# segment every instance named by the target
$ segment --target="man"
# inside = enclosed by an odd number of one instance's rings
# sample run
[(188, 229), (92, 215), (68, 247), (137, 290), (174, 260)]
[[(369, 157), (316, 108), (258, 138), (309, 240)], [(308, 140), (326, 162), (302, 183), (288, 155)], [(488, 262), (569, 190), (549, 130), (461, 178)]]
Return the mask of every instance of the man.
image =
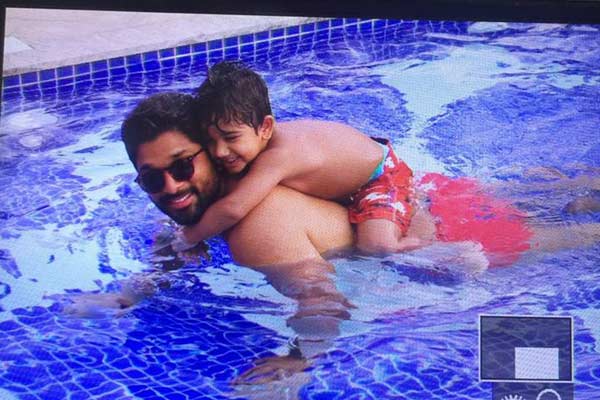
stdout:
[[(335, 203), (311, 197), (284, 187), (278, 187), (239, 223), (227, 232), (225, 236), (235, 261), (264, 273), (273, 286), (286, 296), (294, 298), (299, 301), (298, 312), (289, 322), (298, 333), (320, 330), (324, 337), (335, 337), (340, 319), (347, 318), (349, 303), (336, 289), (329, 275), (334, 268), (321, 257), (323, 253), (350, 247), (353, 242), (353, 234), (345, 208)], [(198, 143), (192, 96), (175, 93), (162, 93), (150, 97), (140, 103), (123, 123), (122, 136), (129, 157), (139, 174), (137, 180), (157, 207), (176, 222), (184, 225), (196, 222), (207, 207), (223, 193), (225, 189), (206, 150)], [(270, 358), (244, 376), (250, 380), (259, 376), (268, 379), (275, 377), (283, 371), (297, 371), (306, 367), (306, 361), (295, 348), (289, 356)], [(313, 352), (317, 352), (327, 345), (324, 341), (311, 338)], [(306, 348), (300, 339), (300, 344), (306, 354)]]

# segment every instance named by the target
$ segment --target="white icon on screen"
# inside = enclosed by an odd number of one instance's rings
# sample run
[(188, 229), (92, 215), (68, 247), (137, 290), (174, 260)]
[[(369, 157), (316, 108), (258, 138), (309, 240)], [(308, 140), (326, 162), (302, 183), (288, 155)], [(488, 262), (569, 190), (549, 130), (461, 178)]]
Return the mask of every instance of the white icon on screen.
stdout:
[[(544, 389), (537, 395), (536, 400), (562, 400), (562, 398), (559, 393), (552, 389)], [(551, 394), (556, 397), (553, 398), (542, 398), (543, 394), (544, 396), (546, 394)]]
[(546, 380), (559, 380), (559, 348), (529, 347), (515, 347), (515, 379)]
[(506, 395), (500, 400), (524, 400), (524, 398), (522, 396), (518, 395)]

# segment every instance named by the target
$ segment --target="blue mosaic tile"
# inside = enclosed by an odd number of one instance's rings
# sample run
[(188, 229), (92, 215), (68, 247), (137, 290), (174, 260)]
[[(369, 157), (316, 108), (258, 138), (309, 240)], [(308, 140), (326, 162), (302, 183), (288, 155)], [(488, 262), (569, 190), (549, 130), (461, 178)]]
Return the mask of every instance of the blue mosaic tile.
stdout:
[(269, 42), (265, 41), (266, 42), (257, 42), (255, 45), (255, 51), (259, 51), (270, 48), (269, 47)]
[(319, 30), (324, 30), (329, 29), (330, 25), (330, 21), (328, 20), (324, 20), (326, 21), (318, 21), (316, 24), (316, 29)]
[(40, 83), (40, 87), (43, 89), (56, 88), (57, 84), (57, 81), (55, 80), (50, 80), (48, 81), (42, 82)]
[(13, 98), (20, 96), (22, 89), (21, 85), (17, 87), (5, 88), (3, 88), (2, 99), (3, 101), (7, 101)]
[(79, 75), (76, 75), (74, 78), (75, 82), (84, 82), (88, 81), (92, 79), (92, 74), (83, 74)]
[(74, 67), (72, 66), (64, 66), (56, 69), (58, 78), (70, 77), (74, 75)]
[(344, 18), (344, 24), (354, 24), (358, 22), (360, 20), (357, 18)]
[(173, 67), (175, 64), (175, 60), (172, 58), (168, 58), (170, 59), (163, 59), (160, 61), (161, 67), (162, 68), (166, 68)]
[(329, 31), (329, 32), (331, 40), (334, 41), (340, 38), (343, 38), (345, 33), (344, 28), (342, 27), (338, 27), (336, 28)]
[(247, 35), (242, 35), (240, 39), (240, 44), (246, 44), (253, 43), (254, 41), (254, 35), (252, 34), (245, 34)]
[(209, 52), (212, 51), (220, 49), (222, 49), (223, 45), (223, 40), (219, 39), (220, 40), (213, 40), (208, 42), (208, 48)]
[(231, 37), (224, 39), (225, 47), (237, 47), (238, 45), (238, 37)]
[(159, 55), (158, 51), (152, 51), (141, 54), (143, 62), (154, 61), (152, 60), (157, 60), (159, 59)]
[(225, 58), (230, 59), (239, 56), (240, 52), (238, 47), (234, 47), (230, 48), (226, 48), (224, 54)]
[(176, 65), (182, 65), (189, 64), (191, 61), (192, 57), (188, 55), (187, 56), (183, 56), (175, 58), (176, 62)]
[(10, 76), (3, 78), (3, 88), (5, 89), (9, 87), (16, 86), (20, 84), (20, 80), (18, 75), (14, 75), (16, 76)]
[(140, 63), (134, 63), (127, 66), (126, 69), (128, 73), (137, 73), (143, 71), (143, 65)]
[(264, 63), (268, 61), (269, 60), (269, 56), (268, 52), (258, 53), (259, 52), (255, 53), (254, 62), (257, 63)]
[(0, 322), (0, 331), (5, 332), (13, 332), (17, 331), (22, 330), (22, 325), (17, 323), (16, 322), (11, 320), (7, 320), (7, 321)]
[(206, 52), (207, 49), (206, 44), (207, 43), (198, 43), (192, 45), (192, 51), (193, 53), (197, 53)]
[(354, 24), (352, 25), (345, 25), (345, 32), (350, 33), (354, 33), (358, 32), (358, 25)]
[(28, 72), (30, 73), (25, 73), (21, 75), (21, 82), (23, 86), (29, 84), (38, 82), (38, 73), (36, 72)]
[(258, 42), (259, 41), (265, 41), (269, 39), (269, 31), (263, 31), (254, 34), (254, 40)]
[(287, 36), (285, 39), (285, 41), (286, 45), (291, 44), (291, 45), (296, 44), (300, 41), (300, 37), (297, 35), (293, 36)]
[(279, 38), (285, 36), (285, 29), (283, 28), (279, 28), (271, 30), (271, 38)]
[(311, 42), (300, 42), (298, 45), (297, 49), (302, 52), (309, 51), (312, 49), (313, 45)]
[(367, 21), (363, 22), (360, 22), (359, 25), (359, 31), (362, 33), (367, 33), (372, 32), (373, 28), (372, 25), (372, 21)]
[(301, 25), (300, 30), (302, 33), (309, 32), (314, 32), (315, 30), (315, 23), (308, 23)]
[(151, 71), (158, 70), (161, 68), (161, 64), (159, 60), (152, 60), (143, 63), (143, 70), (146, 71)]
[(300, 33), (300, 27), (298, 26), (293, 26), (289, 27), (286, 27), (285, 29), (287, 37), (288, 36), (292, 35), (296, 35)]
[(108, 69), (108, 64), (107, 60), (99, 60), (101, 61), (96, 61), (92, 63), (92, 72), (103, 71), (107, 69)]
[(39, 87), (37, 83), (33, 83), (35, 84), (23, 85), (22, 83), (21, 89), (22, 87), (24, 98), (28, 101), (34, 101), (39, 100), (38, 94), (42, 94), (39, 91)]
[(67, 397), (67, 394), (64, 389), (60, 386), (55, 384), (56, 385), (51, 385), (51, 386), (42, 390), (41, 390), (40, 394), (42, 398), (49, 399), (63, 399)]
[(382, 28), (386, 26), (386, 21), (384, 20), (375, 20), (373, 24), (376, 29)]
[(179, 57), (179, 55), (190, 54), (191, 50), (191, 46), (189, 45), (184, 45), (176, 48), (176, 53)]
[(218, 49), (220, 50), (214, 50), (209, 52), (208, 55), (209, 62), (212, 64), (212, 63), (220, 61), (223, 59), (223, 49)]
[(329, 31), (317, 31), (314, 37), (315, 40), (319, 42), (323, 42), (325, 45), (328, 40), (330, 35), (329, 36)]
[(285, 44), (285, 39), (283, 38), (279, 38), (281, 39), (275, 39), (270, 42), (270, 47), (273, 48), (283, 47)]
[(166, 59), (174, 57), (175, 54), (173, 49), (169, 48), (170, 49), (163, 49), (159, 51), (159, 55), (161, 59)]
[(142, 58), (140, 54), (134, 54), (136, 55), (131, 55), (126, 57), (126, 65), (129, 67), (137, 65), (141, 63), (142, 62)]
[(303, 45), (312, 45), (316, 36), (316, 33), (314, 32), (307, 32), (309, 33), (304, 33), (299, 36), (300, 40), (300, 43)]
[(127, 69), (124, 67), (119, 67), (115, 68), (112, 68), (109, 70), (110, 76), (114, 77), (115, 76), (125, 75), (127, 73)]
[(208, 57), (206, 53), (197, 53), (192, 56), (192, 59), (194, 63), (206, 63)]
[(109, 68), (113, 68), (125, 66), (125, 57), (116, 57), (108, 60), (109, 66)]
[(83, 63), (75, 66), (75, 75), (87, 74), (87, 73), (91, 72), (91, 67), (89, 63)]
[(240, 47), (241, 53), (248, 54), (252, 54), (254, 51), (254, 44), (246, 44), (248, 45), (243, 45)]
[(343, 18), (335, 18), (330, 21), (330, 23), (331, 27), (336, 27), (341, 26), (345, 23), (344, 22)]

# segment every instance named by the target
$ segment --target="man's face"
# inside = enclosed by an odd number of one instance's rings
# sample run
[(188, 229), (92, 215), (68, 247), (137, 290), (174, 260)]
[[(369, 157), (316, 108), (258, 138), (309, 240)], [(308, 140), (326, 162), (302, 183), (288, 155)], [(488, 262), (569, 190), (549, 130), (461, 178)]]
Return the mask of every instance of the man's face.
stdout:
[(229, 174), (240, 174), (251, 163), (266, 146), (271, 136), (271, 131), (265, 122), (256, 130), (251, 126), (233, 121), (229, 122), (218, 121), (218, 124), (210, 125), (207, 129), (209, 140), (209, 150), (212, 156), (218, 163), (222, 165)]
[(148, 194), (154, 204), (163, 212), (179, 224), (188, 225), (196, 223), (210, 204), (215, 201), (218, 194), (218, 177), (206, 151), (202, 151), (192, 159), (194, 170), (193, 174), (188, 180), (178, 181), (165, 169), (172, 166), (173, 162), (192, 156), (202, 149), (201, 145), (192, 141), (180, 131), (168, 131), (163, 133), (153, 141), (140, 145), (137, 152), (136, 168), (141, 175), (152, 169), (161, 170), (164, 181), (164, 185), (160, 191)]

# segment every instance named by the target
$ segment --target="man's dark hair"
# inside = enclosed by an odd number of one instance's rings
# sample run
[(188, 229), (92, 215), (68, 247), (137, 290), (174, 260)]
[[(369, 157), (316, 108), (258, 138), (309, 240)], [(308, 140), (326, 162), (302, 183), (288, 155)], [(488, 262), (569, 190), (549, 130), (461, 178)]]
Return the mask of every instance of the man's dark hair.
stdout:
[(142, 144), (152, 141), (166, 131), (176, 130), (181, 132), (194, 142), (200, 143), (199, 127), (195, 113), (195, 102), (193, 96), (181, 93), (166, 92), (153, 95), (140, 102), (126, 118), (121, 127), (121, 137), (124, 143), (130, 160), (135, 166), (138, 147)]
[(199, 115), (203, 129), (220, 121), (227, 122), (235, 122), (252, 126), (256, 132), (266, 116), (272, 114), (267, 87), (263, 79), (256, 73), (240, 62), (225, 61), (215, 64), (208, 72), (207, 77), (197, 90), (197, 101)]

